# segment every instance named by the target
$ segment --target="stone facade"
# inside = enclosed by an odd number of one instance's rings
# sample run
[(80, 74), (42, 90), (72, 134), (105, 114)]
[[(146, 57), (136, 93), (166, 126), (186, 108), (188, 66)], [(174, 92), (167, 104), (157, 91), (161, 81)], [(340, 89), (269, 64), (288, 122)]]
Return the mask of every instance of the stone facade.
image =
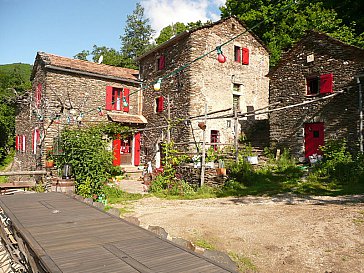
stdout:
[[(359, 144), (359, 96), (357, 80), (356, 76), (364, 73), (364, 50), (348, 45), (326, 35), (313, 31), (311, 31), (288, 52), (284, 55), (281, 61), (274, 70), (270, 72), (270, 103), (282, 102), (276, 107), (283, 107), (305, 102), (310, 103), (270, 113), (270, 140), (282, 147), (290, 148), (292, 153), (298, 157), (307, 157), (309, 146), (312, 140), (308, 138), (310, 129), (307, 125), (318, 123), (324, 127), (324, 141), (335, 138), (346, 139), (351, 150), (357, 152)], [(323, 75), (329, 75), (333, 75), (332, 86), (332, 92), (322, 94), (320, 89), (327, 84), (322, 80)], [(320, 78), (316, 87), (319, 91), (318, 94), (309, 94), (309, 83), (315, 77)]]
[[(24, 152), (17, 150), (14, 169), (29, 170), (42, 169), (45, 163), (45, 150), (54, 148), (54, 141), (62, 130), (68, 126), (77, 126), (81, 127), (104, 122), (112, 122), (112, 115), (123, 116), (124, 125), (130, 125), (140, 129), (145, 120), (141, 115), (141, 99), (140, 86), (137, 75), (139, 71), (66, 58), (50, 54), (39, 52), (36, 58), (32, 74), (32, 89), (28, 101), (20, 106), (16, 121), (16, 135), (26, 135), (26, 148)], [(106, 89), (108, 85), (114, 88), (129, 88), (129, 112), (106, 110)], [(140, 123), (131, 120), (139, 116)], [(34, 129), (38, 129), (39, 135), (35, 137)], [(36, 150), (34, 150), (34, 138), (36, 138)]]
[[(208, 119), (206, 130), (206, 141), (210, 144), (212, 131), (218, 131), (219, 137), (218, 142), (224, 144), (232, 144), (234, 139), (233, 102), (235, 94), (238, 101), (238, 111), (244, 113), (251, 110), (267, 106), (268, 102), (268, 94), (269, 80), (266, 76), (269, 70), (269, 53), (265, 47), (254, 34), (246, 30), (245, 26), (234, 17), (230, 17), (192, 31), (182, 33), (147, 53), (139, 58), (141, 80), (144, 80), (143, 97), (143, 113), (148, 121), (147, 129), (150, 130), (145, 134), (144, 145), (146, 160), (151, 160), (156, 157), (155, 162), (157, 166), (159, 158), (158, 143), (167, 139), (167, 129), (168, 111), (170, 111), (171, 129), (171, 139), (176, 143), (202, 143), (202, 132), (197, 123), (202, 121), (203, 117), (182, 121), (189, 118), (205, 114), (205, 104), (207, 104), (207, 113), (227, 109), (226, 111), (208, 117), (228, 115), (227, 118)], [(237, 47), (249, 49), (249, 64), (243, 64), (234, 60), (234, 53)], [(241, 34), (244, 33), (221, 48), (227, 59), (225, 63), (218, 63), (216, 47)], [(164, 98), (164, 108), (162, 112), (156, 111), (156, 100), (159, 96)], [(161, 88), (158, 92), (153, 90), (153, 83), (162, 78)], [(166, 67), (158, 70), (158, 63), (162, 57)], [(257, 116), (257, 119), (266, 119), (267, 115)], [(203, 54), (207, 56), (197, 60)], [(243, 117), (241, 123), (245, 122)]]

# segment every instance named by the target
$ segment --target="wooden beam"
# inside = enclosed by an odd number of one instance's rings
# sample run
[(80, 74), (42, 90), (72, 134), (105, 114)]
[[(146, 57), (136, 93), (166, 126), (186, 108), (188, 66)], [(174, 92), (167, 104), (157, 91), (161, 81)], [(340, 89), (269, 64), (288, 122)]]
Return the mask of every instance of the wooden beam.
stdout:
[(21, 171), (5, 172), (0, 172), (0, 176), (7, 176), (24, 175), (46, 175), (47, 173), (47, 171), (39, 170), (37, 171)]

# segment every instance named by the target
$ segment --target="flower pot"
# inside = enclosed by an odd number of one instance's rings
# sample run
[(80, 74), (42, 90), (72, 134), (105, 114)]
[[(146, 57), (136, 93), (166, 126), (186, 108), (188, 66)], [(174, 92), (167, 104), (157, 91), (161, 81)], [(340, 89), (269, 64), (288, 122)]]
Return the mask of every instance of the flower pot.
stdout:
[(226, 176), (226, 168), (217, 168), (216, 171), (217, 175), (220, 176)]
[(54, 166), (54, 161), (52, 160), (47, 160), (45, 163), (45, 167), (48, 168), (53, 168)]

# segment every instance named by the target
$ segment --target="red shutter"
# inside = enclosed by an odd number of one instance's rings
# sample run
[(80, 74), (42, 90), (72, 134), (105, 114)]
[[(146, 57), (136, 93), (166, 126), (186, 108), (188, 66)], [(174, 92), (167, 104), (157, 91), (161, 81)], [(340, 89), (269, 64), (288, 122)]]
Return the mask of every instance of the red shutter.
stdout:
[(134, 164), (135, 166), (139, 166), (140, 162), (140, 132), (137, 132), (134, 137)]
[(129, 112), (129, 104), (130, 100), (129, 98), (130, 90), (128, 88), (124, 88), (123, 91), (123, 97), (124, 95), (123, 102), (125, 97), (126, 103), (127, 101), (127, 106), (125, 107), (123, 107), (123, 111), (125, 112)]
[(121, 163), (121, 156), (120, 152), (121, 146), (121, 139), (114, 139), (113, 142), (113, 156), (114, 154), (113, 162), (113, 166), (119, 166)]
[(161, 55), (159, 59), (159, 68), (157, 69), (162, 70), (165, 68), (165, 56), (163, 55)]
[(247, 65), (249, 64), (249, 49), (247, 48), (242, 48), (242, 64)]
[(320, 76), (320, 94), (331, 93), (333, 92), (332, 88), (333, 84), (333, 74), (331, 73), (329, 74), (325, 74)]
[(106, 86), (106, 110), (112, 110), (112, 97), (113, 87), (111, 86)]
[(38, 128), (35, 128), (32, 133), (32, 148), (33, 154), (36, 154), (37, 152), (37, 145), (40, 139), (40, 132)]
[(157, 112), (163, 112), (164, 106), (164, 97), (162, 96), (158, 98)]
[(15, 146), (17, 152), (19, 149), (19, 137), (20, 136), (16, 135), (15, 140)]

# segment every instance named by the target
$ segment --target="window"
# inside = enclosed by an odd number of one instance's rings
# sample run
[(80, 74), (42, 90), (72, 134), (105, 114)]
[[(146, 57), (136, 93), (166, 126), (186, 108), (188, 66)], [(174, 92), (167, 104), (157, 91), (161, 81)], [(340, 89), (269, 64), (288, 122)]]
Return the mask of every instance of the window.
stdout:
[(240, 95), (237, 95), (233, 94), (233, 107), (234, 111), (236, 109), (238, 111), (240, 111)]
[(241, 89), (241, 84), (238, 84), (234, 83), (233, 86), (233, 92), (236, 93), (240, 93)]
[(239, 46), (234, 46), (234, 61), (237, 62), (241, 63), (245, 65), (248, 65), (249, 63), (249, 49), (247, 48), (242, 48)]
[[(211, 144), (218, 143), (220, 142), (220, 135), (218, 130), (211, 130), (211, 134), (210, 141)], [(217, 149), (217, 145), (212, 145), (212, 146), (216, 152)]]
[(34, 96), (35, 100), (34, 99), (35, 103), (35, 107), (38, 108), (39, 108), (41, 103), (42, 89), (42, 85), (43, 84), (39, 83), (36, 88)]
[(234, 46), (234, 60), (235, 62), (239, 62), (240, 64), (241, 60), (241, 48), (238, 46)]
[(15, 144), (16, 151), (20, 151), (25, 152), (26, 150), (26, 136), (24, 135), (16, 135)]
[(332, 88), (333, 82), (333, 75), (332, 73), (330, 74), (324, 74), (320, 76), (312, 77), (307, 78), (306, 81), (307, 95), (315, 95), (320, 94), (331, 93), (333, 92)]
[(107, 86), (106, 89), (106, 110), (114, 110), (118, 111), (129, 112), (129, 96), (130, 90), (126, 88), (115, 88), (111, 86)]
[(158, 57), (157, 60), (157, 70), (163, 70), (165, 67), (165, 57), (166, 56), (162, 55)]
[(164, 98), (165, 97), (161, 96), (157, 98), (156, 99), (156, 108), (155, 108), (156, 110), (154, 111), (159, 112), (163, 112), (164, 108)]

